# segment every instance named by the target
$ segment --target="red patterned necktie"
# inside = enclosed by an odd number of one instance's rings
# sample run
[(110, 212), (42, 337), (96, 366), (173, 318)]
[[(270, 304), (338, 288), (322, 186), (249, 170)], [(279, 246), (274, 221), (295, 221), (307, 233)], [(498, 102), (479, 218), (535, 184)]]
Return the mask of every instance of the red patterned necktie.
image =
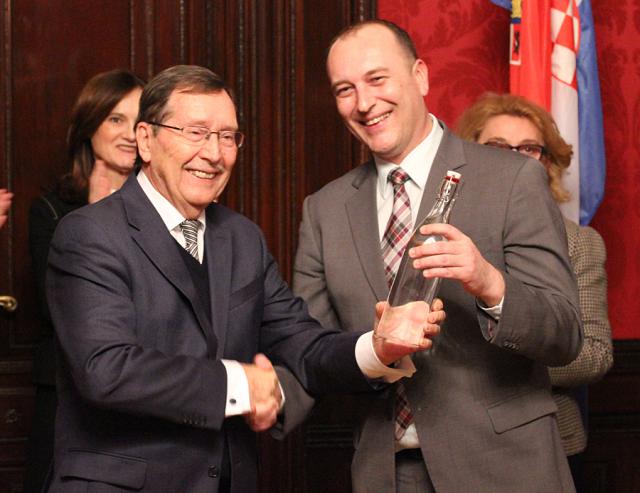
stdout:
[[(389, 287), (391, 287), (406, 246), (410, 238), (412, 223), (410, 201), (404, 185), (410, 178), (402, 168), (398, 167), (388, 174), (388, 179), (393, 184), (394, 196), (392, 212), (381, 242), (382, 254), (385, 269), (385, 273)], [(403, 382), (398, 382), (396, 389), (395, 416), (395, 440), (400, 440), (413, 419), (413, 415), (409, 406)]]

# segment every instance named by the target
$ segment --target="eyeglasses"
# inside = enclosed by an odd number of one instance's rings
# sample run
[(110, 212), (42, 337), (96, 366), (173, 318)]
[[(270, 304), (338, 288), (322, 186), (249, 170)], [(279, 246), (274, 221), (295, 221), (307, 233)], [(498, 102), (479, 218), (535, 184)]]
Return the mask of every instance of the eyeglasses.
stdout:
[(240, 132), (227, 130), (217, 131), (212, 131), (205, 127), (197, 126), (186, 126), (181, 128), (156, 122), (148, 122), (149, 124), (175, 130), (179, 131), (185, 138), (191, 142), (201, 144), (209, 140), (211, 135), (213, 134), (217, 135), (220, 146), (228, 148), (240, 148), (244, 142), (244, 134)]
[(516, 151), (522, 154), (526, 155), (535, 159), (539, 159), (545, 154), (546, 150), (544, 146), (537, 144), (524, 144), (513, 146), (503, 142), (490, 141), (483, 144), (490, 146), (502, 149)]

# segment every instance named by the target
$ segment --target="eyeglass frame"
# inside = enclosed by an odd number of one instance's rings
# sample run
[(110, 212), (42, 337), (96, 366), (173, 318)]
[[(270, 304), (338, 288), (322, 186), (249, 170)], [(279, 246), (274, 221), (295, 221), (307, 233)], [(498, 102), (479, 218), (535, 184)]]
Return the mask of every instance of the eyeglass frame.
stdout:
[[(222, 147), (229, 148), (234, 147), (230, 145), (229, 146), (222, 144), (220, 138), (221, 134), (233, 134), (234, 136), (235, 147), (238, 149), (244, 144), (245, 136), (242, 132), (230, 130), (212, 131), (206, 127), (195, 125), (188, 125), (181, 128), (153, 121), (149, 121), (148, 124), (170, 129), (178, 130), (185, 139), (195, 144), (203, 144), (209, 140), (212, 134), (217, 134), (218, 142)], [(209, 133), (207, 134), (203, 134), (202, 140), (195, 141), (188, 138), (183, 130), (188, 128), (195, 128), (205, 130)]]
[[(530, 143), (526, 143), (514, 146), (511, 145), (505, 142), (500, 142), (490, 141), (483, 144), (489, 146), (501, 149), (515, 151), (521, 154), (531, 157), (535, 159), (541, 159), (547, 152), (546, 147), (540, 144)], [(523, 152), (521, 149), (527, 147), (533, 147), (539, 150), (535, 153), (531, 153)]]

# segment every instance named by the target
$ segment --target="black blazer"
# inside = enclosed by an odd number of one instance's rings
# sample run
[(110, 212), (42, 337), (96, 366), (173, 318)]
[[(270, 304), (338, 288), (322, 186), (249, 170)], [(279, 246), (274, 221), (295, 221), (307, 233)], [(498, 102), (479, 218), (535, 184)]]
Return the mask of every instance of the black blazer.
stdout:
[(34, 349), (33, 366), (33, 382), (38, 385), (55, 386), (55, 350), (53, 328), (45, 294), (45, 275), (50, 244), (59, 221), (67, 214), (85, 204), (78, 202), (69, 202), (61, 198), (54, 190), (34, 199), (29, 211), (29, 245), (33, 272), (36, 283), (36, 289), (42, 322), (39, 337)]

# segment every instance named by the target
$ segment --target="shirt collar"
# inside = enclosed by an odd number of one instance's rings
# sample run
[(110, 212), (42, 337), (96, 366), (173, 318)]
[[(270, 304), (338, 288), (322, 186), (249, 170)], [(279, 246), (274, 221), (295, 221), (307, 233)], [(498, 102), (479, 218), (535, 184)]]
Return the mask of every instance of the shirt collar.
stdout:
[(386, 199), (389, 194), (393, 193), (393, 188), (392, 184), (388, 182), (387, 177), (390, 172), (400, 165), (407, 173), (412, 181), (418, 188), (423, 189), (426, 184), (429, 173), (438, 148), (441, 142), (444, 132), (437, 119), (433, 114), (428, 114), (432, 121), (432, 126), (431, 130), (424, 140), (417, 145), (405, 158), (400, 164), (390, 163), (374, 155), (374, 158), (378, 172), (378, 186), (381, 196)]
[[(170, 232), (175, 229), (186, 219), (152, 184), (143, 169), (137, 174), (137, 179), (143, 191), (147, 196)], [(200, 222), (203, 232), (206, 226), (205, 212), (203, 209), (197, 219)]]

